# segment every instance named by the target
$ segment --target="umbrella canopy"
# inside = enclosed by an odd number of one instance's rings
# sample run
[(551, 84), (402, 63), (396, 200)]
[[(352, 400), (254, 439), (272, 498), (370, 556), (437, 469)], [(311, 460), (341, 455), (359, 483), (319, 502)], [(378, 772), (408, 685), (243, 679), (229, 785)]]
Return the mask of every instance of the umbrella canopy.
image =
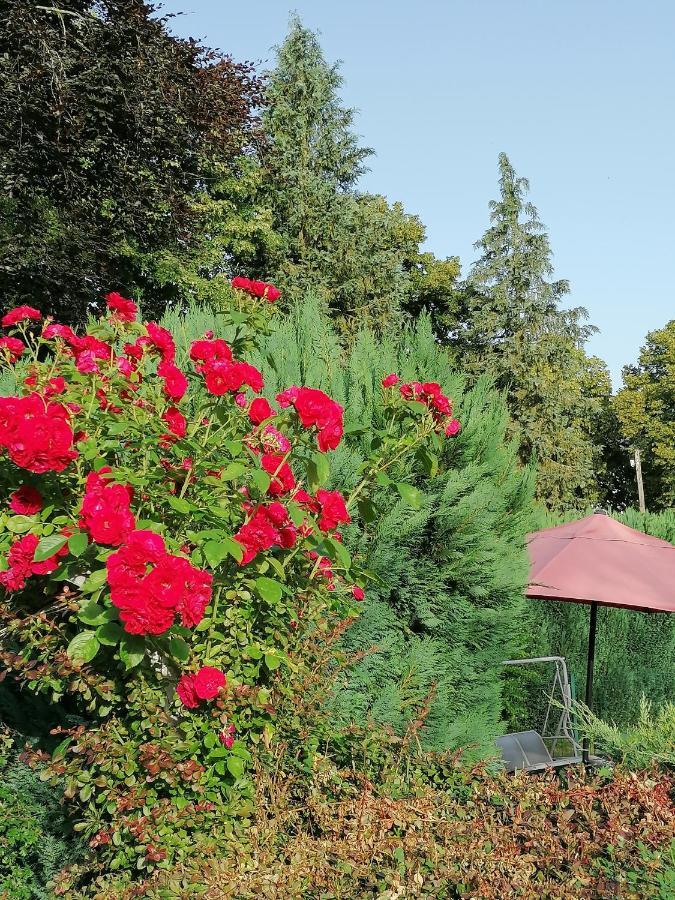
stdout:
[[(598, 605), (651, 612), (675, 612), (675, 545), (634, 530), (612, 519), (602, 510), (566, 525), (544, 529), (528, 536), (528, 544), (531, 564), (527, 597), (588, 604), (590, 608), (585, 703), (591, 709)], [(586, 737), (583, 744), (583, 762), (589, 763), (589, 745)]]
[(528, 536), (528, 544), (531, 563), (527, 597), (612, 606), (655, 612), (675, 612), (675, 545), (632, 529), (602, 513), (596, 513), (582, 519), (560, 526), (544, 529)]

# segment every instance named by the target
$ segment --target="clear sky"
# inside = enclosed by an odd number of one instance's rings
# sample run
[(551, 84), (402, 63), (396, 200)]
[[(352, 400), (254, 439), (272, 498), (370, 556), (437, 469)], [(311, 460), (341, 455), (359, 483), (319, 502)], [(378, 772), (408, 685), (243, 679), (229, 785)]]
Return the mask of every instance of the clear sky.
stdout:
[(601, 329), (587, 348), (606, 360), (618, 387), (622, 364), (635, 361), (646, 333), (675, 317), (675, 279), (671, 270), (675, 248), (675, 0), (321, 0), (166, 0), (164, 11), (186, 13), (172, 22), (175, 33), (202, 38), (205, 43), (267, 68), (274, 64), (274, 47), (286, 34), (289, 12), (296, 10), (306, 25), (319, 31), (328, 61), (342, 60), (345, 103), (358, 108), (357, 126), (365, 144), (378, 152), (360, 186), (401, 202), (425, 222), (429, 248), (439, 256), (459, 255), (465, 272), (474, 256), (472, 245), (488, 224), (488, 201), (497, 195), (497, 153), (506, 151), (518, 173), (530, 178), (531, 196), (550, 235), (557, 275), (571, 280), (571, 304), (588, 307), (591, 322)]

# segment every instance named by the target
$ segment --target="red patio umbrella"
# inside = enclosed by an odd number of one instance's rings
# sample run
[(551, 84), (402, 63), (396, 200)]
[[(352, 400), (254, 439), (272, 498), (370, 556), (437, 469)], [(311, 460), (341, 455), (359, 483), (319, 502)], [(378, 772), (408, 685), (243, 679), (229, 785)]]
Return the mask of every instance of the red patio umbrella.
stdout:
[[(614, 520), (603, 511), (597, 511), (592, 515), (564, 525), (541, 530), (527, 536), (531, 563), (527, 597), (541, 599), (551, 599), (590, 605), (589, 635), (585, 700), (587, 706), (592, 707), (592, 695), (597, 613), (599, 605), (651, 612), (675, 612), (675, 545), (634, 530)], [(583, 747), (583, 761), (588, 763), (588, 744), (585, 739)]]

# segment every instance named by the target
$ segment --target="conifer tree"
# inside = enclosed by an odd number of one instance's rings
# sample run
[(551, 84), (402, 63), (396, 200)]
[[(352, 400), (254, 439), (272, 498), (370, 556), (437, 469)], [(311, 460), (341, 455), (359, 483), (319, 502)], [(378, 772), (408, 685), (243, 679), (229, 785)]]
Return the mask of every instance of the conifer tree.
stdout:
[(367, 321), (380, 328), (395, 326), (407, 297), (425, 230), (416, 217), (406, 214), (400, 204), (390, 205), (384, 197), (358, 192), (358, 182), (373, 151), (361, 146), (354, 130), (355, 110), (344, 107), (339, 96), (343, 81), (338, 64), (327, 63), (316, 35), (293, 17), (289, 33), (278, 51), (277, 65), (270, 74), (263, 122), (269, 145), (263, 154), (259, 207), (269, 209), (280, 240), (278, 251), (260, 262), (264, 274), (277, 280), (287, 298), (299, 297), (310, 283), (344, 330), (353, 332)]
[(560, 305), (570, 289), (566, 280), (552, 280), (553, 271), (551, 247), (535, 207), (526, 198), (530, 187), (526, 179), (517, 176), (506, 154), (499, 155), (500, 199), (491, 203), (491, 225), (475, 246), (481, 252), (469, 275), (456, 343), (459, 365), (472, 374), (487, 373), (506, 394), (508, 406), (519, 437), (522, 460), (536, 458), (539, 465), (537, 495), (552, 508), (562, 509), (587, 504), (597, 498), (593, 462), (594, 450), (590, 434), (597, 401), (583, 393), (588, 363), (582, 345), (592, 329), (582, 323), (586, 313), (582, 308), (564, 309)]

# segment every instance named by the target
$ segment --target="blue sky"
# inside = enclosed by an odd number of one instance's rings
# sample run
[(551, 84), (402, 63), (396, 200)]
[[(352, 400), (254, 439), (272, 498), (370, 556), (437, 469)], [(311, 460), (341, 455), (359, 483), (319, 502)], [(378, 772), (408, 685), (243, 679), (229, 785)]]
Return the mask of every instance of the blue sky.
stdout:
[(428, 248), (441, 256), (460, 255), (465, 272), (474, 256), (472, 245), (487, 227), (489, 200), (497, 195), (497, 153), (506, 151), (518, 173), (530, 178), (531, 196), (550, 235), (557, 275), (571, 280), (571, 304), (586, 306), (599, 331), (587, 348), (606, 360), (618, 387), (622, 365), (636, 360), (645, 334), (675, 317), (675, 282), (671, 270), (675, 239), (675, 52), (675, 2), (671, 0), (425, 0), (317, 0), (287, 4), (281, 0), (167, 0), (163, 10), (185, 12), (171, 26), (176, 33), (200, 37), (208, 44), (265, 68), (274, 64), (274, 47), (286, 34), (289, 13), (295, 9), (308, 27), (319, 30), (327, 59), (343, 61), (344, 101), (358, 109), (357, 127), (364, 143), (378, 152), (361, 187), (401, 201), (427, 225)]

